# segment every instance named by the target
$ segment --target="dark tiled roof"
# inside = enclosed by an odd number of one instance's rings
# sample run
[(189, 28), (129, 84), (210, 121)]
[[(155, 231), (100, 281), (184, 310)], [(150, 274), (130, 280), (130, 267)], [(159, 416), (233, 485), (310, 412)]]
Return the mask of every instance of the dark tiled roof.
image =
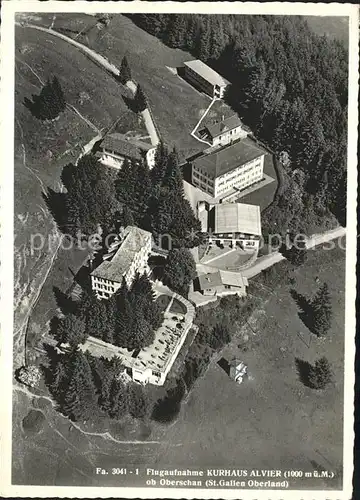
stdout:
[(127, 157), (142, 160), (142, 153), (146, 152), (153, 147), (149, 144), (148, 144), (139, 140), (126, 138), (126, 136), (122, 134), (118, 133), (113, 133), (105, 136), (104, 140), (101, 142), (100, 147), (108, 151), (115, 151), (113, 152)]
[(226, 131), (231, 130), (240, 126), (241, 126), (241, 121), (237, 115), (234, 115), (218, 123), (206, 127), (210, 134), (213, 138), (220, 135), (222, 133)]
[(101, 278), (116, 282), (121, 283), (124, 275), (128, 270), (135, 257), (140, 250), (146, 243), (149, 237), (151, 237), (151, 233), (134, 226), (127, 226), (124, 233), (124, 238), (118, 250), (111, 260), (104, 260), (91, 274), (92, 276)]
[(265, 150), (256, 145), (257, 144), (248, 138), (244, 138), (225, 147), (211, 151), (195, 159), (193, 163), (196, 167), (201, 169), (213, 177), (218, 177), (267, 153)]

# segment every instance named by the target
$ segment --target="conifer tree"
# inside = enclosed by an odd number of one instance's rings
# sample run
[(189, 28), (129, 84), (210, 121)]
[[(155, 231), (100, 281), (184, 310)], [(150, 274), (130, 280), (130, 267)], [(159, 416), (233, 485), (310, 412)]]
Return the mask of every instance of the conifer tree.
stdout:
[(326, 335), (330, 327), (331, 323), (332, 313), (332, 309), (329, 291), (327, 283), (324, 283), (320, 288), (316, 295), (311, 303), (312, 315), (312, 328), (314, 332), (317, 336), (321, 337)]
[(148, 106), (146, 97), (144, 92), (140, 85), (138, 83), (134, 98), (134, 105), (136, 112), (143, 112), (147, 107)]
[(85, 330), (85, 324), (83, 319), (74, 314), (70, 314), (60, 319), (57, 326), (56, 333), (56, 338), (59, 343), (69, 343), (72, 348), (76, 347), (80, 344), (84, 343), (87, 337), (87, 334)]
[(153, 168), (150, 173), (152, 181), (154, 187), (159, 186), (162, 184), (165, 174), (167, 168), (168, 160), (169, 153), (167, 148), (163, 141), (160, 141), (156, 149), (155, 156), (155, 163)]
[(87, 358), (82, 351), (75, 351), (71, 360), (71, 374), (69, 378), (69, 383), (65, 389), (64, 402), (62, 410), (70, 419), (75, 421), (90, 418), (94, 413), (97, 407), (97, 402), (96, 389), (93, 381), (91, 369)]
[(50, 389), (56, 400), (60, 404), (61, 404), (63, 392), (67, 384), (67, 367), (66, 358), (60, 356), (51, 362), (50, 366), (51, 374)]
[(134, 384), (128, 385), (128, 404), (129, 412), (134, 418), (138, 418), (140, 419), (145, 417), (149, 409), (149, 402), (145, 393), (143, 389), (140, 385)]
[(163, 281), (172, 289), (182, 294), (187, 293), (190, 283), (196, 276), (196, 266), (193, 258), (189, 250), (185, 248), (176, 248), (171, 250), (170, 249), (164, 269)]
[(126, 56), (124, 56), (121, 63), (119, 77), (120, 82), (125, 85), (127, 82), (132, 80), (131, 72)]
[(97, 232), (99, 224), (107, 228), (113, 224), (113, 218), (115, 213), (119, 208), (116, 200), (114, 187), (104, 166), (100, 164), (97, 158), (92, 153), (81, 157), (76, 166), (70, 163), (64, 167), (62, 174), (62, 181), (67, 191), (65, 201), (66, 209), (67, 229), (70, 233), (75, 235), (79, 230), (86, 235), (91, 235)]
[(126, 389), (124, 385), (121, 381), (117, 379), (113, 379), (111, 386), (110, 393), (110, 406), (109, 413), (110, 417), (116, 419), (120, 419), (127, 413), (128, 405), (128, 395)]
[(330, 364), (326, 357), (322, 357), (315, 361), (315, 365), (311, 367), (309, 374), (309, 385), (315, 389), (323, 389), (333, 380), (333, 375)]

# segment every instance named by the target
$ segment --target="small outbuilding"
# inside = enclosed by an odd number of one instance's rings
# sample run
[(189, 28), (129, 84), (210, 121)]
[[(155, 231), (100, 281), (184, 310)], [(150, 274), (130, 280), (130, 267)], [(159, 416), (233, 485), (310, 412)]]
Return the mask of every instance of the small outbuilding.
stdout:
[(238, 359), (234, 358), (230, 363), (230, 368), (229, 373), (230, 377), (238, 383), (242, 383), (244, 378), (247, 374), (247, 367), (243, 362)]

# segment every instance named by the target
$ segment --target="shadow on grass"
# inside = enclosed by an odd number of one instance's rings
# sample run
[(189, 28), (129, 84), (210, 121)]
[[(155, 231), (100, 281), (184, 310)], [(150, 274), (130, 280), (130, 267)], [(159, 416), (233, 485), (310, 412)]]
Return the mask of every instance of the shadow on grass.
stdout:
[(77, 308), (76, 302), (71, 299), (67, 294), (61, 291), (58, 287), (54, 286), (53, 289), (57, 305), (60, 309), (63, 314), (65, 315), (70, 314), (74, 314), (76, 311), (76, 306)]
[(87, 265), (83, 265), (78, 271), (74, 277), (74, 281), (79, 285), (80, 285), (82, 289), (88, 292), (91, 292), (92, 288), (91, 283), (90, 270), (88, 266)]
[(228, 361), (223, 357), (216, 363), (225, 371), (225, 372), (228, 376), (230, 373), (230, 365)]
[(47, 193), (42, 192), (42, 196), (59, 229), (61, 231), (64, 233), (67, 231), (67, 225), (66, 216), (67, 212), (66, 203), (66, 193), (57, 192), (50, 188), (48, 188)]
[(181, 402), (185, 394), (186, 390), (184, 381), (180, 378), (177, 383), (176, 387), (169, 390), (164, 398), (157, 401), (154, 407), (151, 418), (156, 421), (162, 423), (169, 423), (173, 422), (178, 415), (181, 407)]
[(312, 385), (310, 381), (310, 375), (312, 367), (312, 366), (309, 362), (302, 360), (298, 358), (295, 358), (295, 362), (300, 381), (307, 387), (312, 388)]
[(122, 98), (124, 102), (130, 111), (137, 113), (139, 112), (138, 105), (137, 101), (133, 98), (130, 98), (124, 95), (122, 95)]
[(313, 331), (313, 311), (311, 301), (301, 294), (292, 289), (290, 292), (291, 296), (297, 305), (300, 310), (298, 314), (299, 317), (306, 327), (311, 331)]

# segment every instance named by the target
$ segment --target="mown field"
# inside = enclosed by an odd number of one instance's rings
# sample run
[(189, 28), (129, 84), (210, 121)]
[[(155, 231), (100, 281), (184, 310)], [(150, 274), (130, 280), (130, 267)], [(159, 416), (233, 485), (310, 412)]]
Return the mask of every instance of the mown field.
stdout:
[[(195, 468), (216, 467), (270, 469), (289, 469), (309, 471), (326, 469), (336, 472), (336, 478), (332, 482), (310, 481), (301, 484), (302, 488), (337, 488), (341, 485), (343, 417), (344, 275), (344, 252), (340, 250), (324, 251), (309, 251), (308, 262), (294, 273), (292, 285), (285, 279), (279, 279), (270, 292), (261, 279), (255, 279), (252, 293), (257, 303), (254, 313), (230, 344), (218, 353), (203, 376), (197, 380), (188, 398), (183, 403), (178, 419), (170, 425), (155, 424), (152, 420), (142, 424), (128, 420), (87, 427), (84, 432), (57, 413), (46, 398), (30, 397), (19, 391), (15, 391), (14, 462), (14, 480), (17, 484), (120, 485), (118, 478), (109, 477), (99, 478), (93, 472), (93, 466), (147, 466), (151, 464), (160, 468), (186, 467)], [(312, 336), (298, 316), (299, 309), (290, 295), (291, 289), (310, 297), (316, 289), (315, 277), (328, 283), (331, 292), (334, 318), (328, 337), (321, 341)], [(334, 384), (323, 391), (315, 391), (303, 385), (296, 368), (296, 358), (313, 363), (315, 359), (324, 355), (330, 360), (334, 374)], [(250, 378), (241, 385), (235, 384), (217, 362), (223, 358), (229, 362), (235, 355), (247, 364)], [(31, 409), (40, 409), (45, 417), (34, 421), (31, 426)]]
[[(204, 149), (205, 145), (193, 138), (190, 133), (210, 103), (210, 98), (199, 92), (176, 74), (176, 68), (181, 67), (184, 62), (195, 58), (182, 50), (168, 48), (161, 41), (139, 28), (128, 19), (120, 14), (114, 15), (106, 28), (100, 29), (96, 26), (96, 21), (93, 17), (80, 14), (61, 14), (56, 16), (53, 28), (71, 37), (97, 51), (118, 67), (120, 67), (122, 58), (126, 55), (130, 65), (133, 79), (141, 84), (148, 98), (156, 123), (165, 142), (172, 146), (176, 146), (182, 159)], [(44, 14), (35, 23), (48, 27), (52, 21), (52, 16)], [(226, 111), (223, 106), (216, 114), (220, 120), (222, 115), (232, 114), (228, 107)]]
[[(338, 477), (326, 487), (340, 487), (342, 464), (344, 338), (344, 263), (344, 252), (338, 249), (326, 252), (319, 250), (309, 252), (308, 264), (294, 272), (295, 281), (292, 285), (282, 281), (272, 288), (272, 293), (264, 292), (259, 280), (254, 293), (259, 305), (249, 322), (243, 327), (236, 338), (218, 354), (203, 377), (197, 381), (187, 401), (183, 406), (178, 421), (168, 429), (167, 437), (170, 443), (182, 442), (182, 446), (168, 448), (159, 458), (159, 465), (164, 466), (170, 462), (173, 466), (194, 467), (200, 464), (204, 466), (247, 468), (310, 470), (327, 469), (337, 471)], [(317, 288), (315, 276), (328, 283), (331, 293), (334, 317), (331, 329), (326, 339), (319, 340), (309, 332), (298, 316), (299, 309), (290, 294), (292, 288), (308, 297), (312, 295)], [(304, 386), (297, 371), (296, 358), (312, 363), (315, 359), (324, 355), (330, 360), (334, 373), (334, 384), (323, 391), (316, 391)], [(248, 365), (249, 380), (238, 386), (217, 362), (223, 357), (228, 362), (236, 356)]]

